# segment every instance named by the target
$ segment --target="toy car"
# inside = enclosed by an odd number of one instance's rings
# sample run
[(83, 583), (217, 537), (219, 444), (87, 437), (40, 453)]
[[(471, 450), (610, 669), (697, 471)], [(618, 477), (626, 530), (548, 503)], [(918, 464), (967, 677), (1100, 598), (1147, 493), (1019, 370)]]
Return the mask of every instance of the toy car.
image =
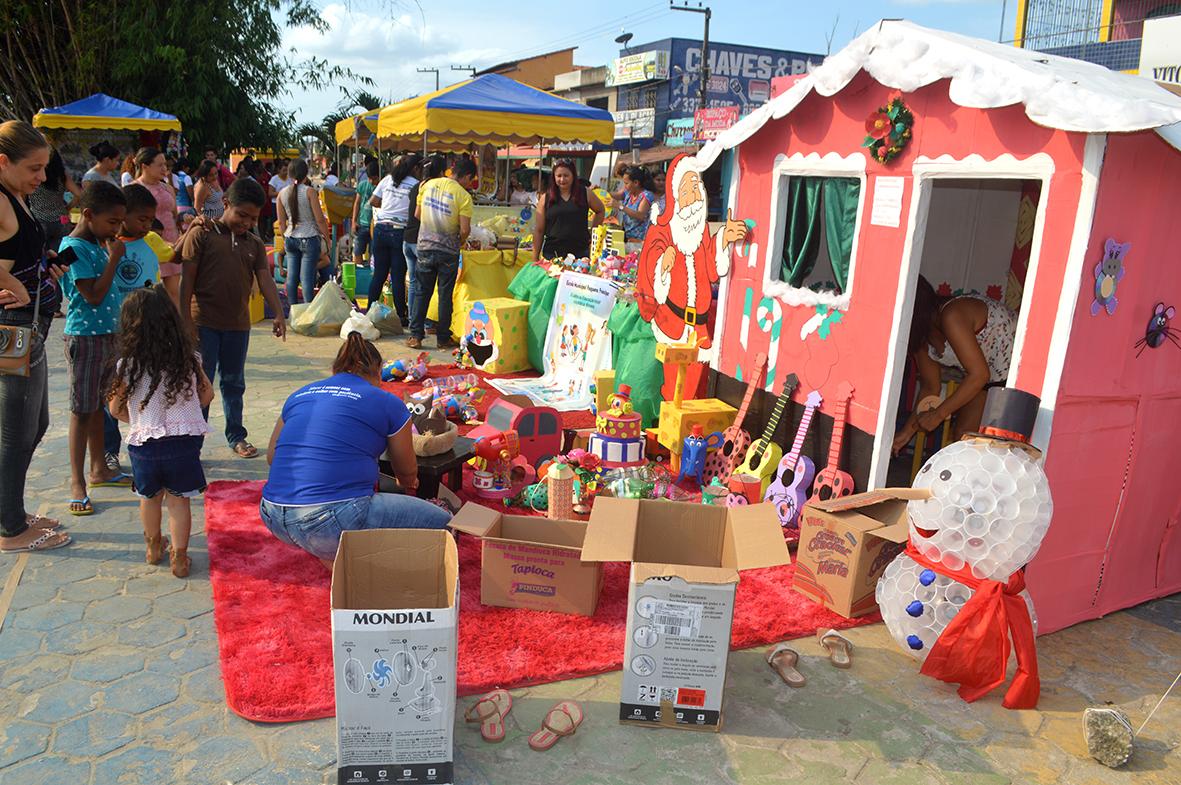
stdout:
[(562, 438), (560, 417), (557, 411), (551, 407), (535, 406), (528, 398), (521, 396), (507, 396), (492, 402), (485, 418), (485, 424), (474, 429), (466, 436), (475, 439), (511, 430), (517, 432), (520, 443), (520, 452), (534, 468), (560, 452)]

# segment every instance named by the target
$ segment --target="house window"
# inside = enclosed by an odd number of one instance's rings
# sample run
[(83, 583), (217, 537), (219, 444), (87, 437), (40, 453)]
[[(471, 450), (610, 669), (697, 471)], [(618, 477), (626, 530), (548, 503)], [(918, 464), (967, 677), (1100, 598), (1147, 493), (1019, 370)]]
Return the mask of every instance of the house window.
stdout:
[(795, 288), (844, 294), (849, 281), (861, 186), (860, 179), (853, 177), (788, 176), (781, 192), (782, 248), (778, 278)]

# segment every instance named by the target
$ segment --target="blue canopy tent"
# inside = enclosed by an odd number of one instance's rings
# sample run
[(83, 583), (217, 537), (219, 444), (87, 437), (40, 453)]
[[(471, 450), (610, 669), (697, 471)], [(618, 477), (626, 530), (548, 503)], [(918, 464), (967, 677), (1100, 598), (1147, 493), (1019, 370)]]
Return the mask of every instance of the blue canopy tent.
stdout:
[(181, 131), (181, 124), (177, 117), (140, 106), (100, 93), (57, 107), (43, 109), (33, 117), (33, 125), (42, 128)]

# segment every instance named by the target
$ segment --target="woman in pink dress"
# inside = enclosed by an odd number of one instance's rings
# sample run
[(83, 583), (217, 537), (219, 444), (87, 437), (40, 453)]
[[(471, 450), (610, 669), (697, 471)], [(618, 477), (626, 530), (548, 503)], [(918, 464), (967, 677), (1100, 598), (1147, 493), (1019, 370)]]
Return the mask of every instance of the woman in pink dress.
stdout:
[[(168, 173), (164, 154), (156, 148), (146, 147), (140, 149), (136, 155), (136, 162), (139, 172), (138, 183), (146, 187), (153, 195), (157, 201), (156, 218), (163, 227), (158, 233), (170, 245), (175, 243), (179, 237), (179, 223), (175, 194), (168, 180)], [(160, 263), (160, 271), (162, 282), (175, 303), (179, 307), (180, 278), (182, 270), (181, 264), (169, 263)]]

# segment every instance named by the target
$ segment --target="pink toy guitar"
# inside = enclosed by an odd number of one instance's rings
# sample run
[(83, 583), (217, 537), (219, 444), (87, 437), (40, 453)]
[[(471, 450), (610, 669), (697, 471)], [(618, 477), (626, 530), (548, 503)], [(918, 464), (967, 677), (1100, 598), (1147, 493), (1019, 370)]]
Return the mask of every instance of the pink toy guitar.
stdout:
[(724, 483), (728, 482), (731, 475), (742, 462), (753, 439), (742, 427), (748, 408), (763, 377), (767, 358), (766, 353), (759, 353), (756, 357), (753, 374), (750, 380), (740, 408), (733, 424), (722, 432), (722, 445), (707, 456), (705, 466), (705, 477), (707, 482), (716, 477)]
[(834, 497), (839, 497), (852, 494), (854, 490), (854, 481), (850, 474), (839, 469), (848, 403), (854, 390), (853, 386), (846, 381), (838, 385), (837, 394), (839, 402), (835, 414), (827, 466), (818, 473), (812, 487), (812, 496), (824, 501)]
[(804, 412), (790, 451), (779, 463), (774, 476), (764, 496), (764, 501), (774, 504), (782, 526), (786, 529), (797, 529), (800, 511), (807, 498), (807, 491), (815, 475), (815, 467), (811, 459), (800, 453), (815, 410), (820, 404), (822, 399), (819, 391), (812, 391), (806, 399)]

